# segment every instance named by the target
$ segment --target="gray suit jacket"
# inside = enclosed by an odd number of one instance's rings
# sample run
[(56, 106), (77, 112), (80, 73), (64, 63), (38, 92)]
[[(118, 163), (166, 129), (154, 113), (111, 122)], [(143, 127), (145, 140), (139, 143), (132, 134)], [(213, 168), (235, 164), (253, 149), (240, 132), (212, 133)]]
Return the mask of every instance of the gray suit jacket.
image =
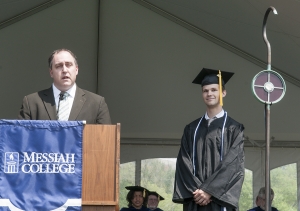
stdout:
[[(110, 114), (106, 103), (104, 97), (98, 95), (88, 91), (81, 89), (77, 86), (73, 104), (69, 118), (70, 121), (79, 120), (85, 120), (87, 124), (111, 124)], [(55, 102), (52, 87), (29, 95), (28, 95), (23, 98), (23, 103), (18, 116), (19, 119), (30, 120), (57, 120), (57, 114)]]

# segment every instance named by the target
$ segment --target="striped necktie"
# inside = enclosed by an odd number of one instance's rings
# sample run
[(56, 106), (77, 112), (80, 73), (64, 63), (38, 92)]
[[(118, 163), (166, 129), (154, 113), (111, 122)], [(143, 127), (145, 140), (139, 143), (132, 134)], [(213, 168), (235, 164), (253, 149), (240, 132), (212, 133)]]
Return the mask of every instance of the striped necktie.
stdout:
[(61, 121), (67, 121), (69, 117), (69, 105), (68, 98), (69, 94), (66, 92), (61, 92), (60, 94), (58, 106), (58, 120)]

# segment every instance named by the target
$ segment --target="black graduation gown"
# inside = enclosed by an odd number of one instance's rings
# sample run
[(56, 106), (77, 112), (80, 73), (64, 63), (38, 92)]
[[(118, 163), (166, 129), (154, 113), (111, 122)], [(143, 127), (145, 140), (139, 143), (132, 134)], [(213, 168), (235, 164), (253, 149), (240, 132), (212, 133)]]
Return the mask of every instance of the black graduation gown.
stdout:
[[(240, 194), (244, 177), (244, 158), (243, 125), (237, 122), (228, 116), (226, 122), (224, 130), (223, 155), (222, 161), (220, 161), (221, 137), (225, 115), (221, 118), (216, 119), (208, 126), (207, 120), (203, 117), (197, 131), (195, 147), (195, 154), (193, 150), (194, 134), (200, 118), (194, 121), (185, 127), (181, 142), (181, 147), (177, 158), (175, 178), (173, 198), (173, 202), (178, 203), (188, 203), (188, 211), (220, 211), (222, 207), (226, 207), (227, 211), (235, 210), (237, 209)], [(198, 206), (193, 200), (193, 192), (197, 189), (201, 189), (211, 195), (212, 202), (205, 206)], [(195, 176), (193, 173), (193, 157), (195, 165)]]
[(126, 208), (125, 207), (120, 210), (121, 211), (150, 211), (150, 209), (146, 207), (142, 206), (141, 209), (137, 209), (131, 206), (132, 207)]
[[(255, 208), (248, 210), (249, 211), (265, 211), (259, 207), (255, 207)], [(278, 209), (274, 207), (271, 207), (271, 211), (278, 211)]]
[(159, 208), (157, 208), (155, 209), (150, 211), (163, 211), (163, 210)]

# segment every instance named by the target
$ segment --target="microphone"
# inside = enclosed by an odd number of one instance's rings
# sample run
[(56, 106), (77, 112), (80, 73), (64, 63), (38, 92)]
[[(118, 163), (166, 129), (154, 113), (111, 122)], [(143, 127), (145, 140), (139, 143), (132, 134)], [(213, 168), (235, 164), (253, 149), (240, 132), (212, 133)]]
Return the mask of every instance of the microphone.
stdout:
[(62, 92), (58, 95), (60, 95), (59, 100), (59, 101), (63, 100), (64, 96), (64, 92)]
[(59, 98), (58, 106), (57, 113), (57, 121), (59, 119), (59, 115), (58, 117), (59, 111), (60, 103), (64, 98), (65, 92), (62, 92), (58, 95), (60, 95)]

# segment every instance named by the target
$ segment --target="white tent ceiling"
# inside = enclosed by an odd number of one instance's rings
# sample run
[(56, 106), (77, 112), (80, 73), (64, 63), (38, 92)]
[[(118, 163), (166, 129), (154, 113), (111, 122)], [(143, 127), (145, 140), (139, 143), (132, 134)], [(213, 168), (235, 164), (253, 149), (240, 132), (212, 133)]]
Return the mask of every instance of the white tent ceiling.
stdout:
[[(240, 56), (261, 67), (261, 71), (267, 69), (267, 47), (263, 40), (262, 32), (263, 18), (267, 9), (271, 6), (275, 7), (279, 15), (275, 15), (271, 12), (268, 19), (267, 26), (267, 36), (271, 44), (272, 62), (272, 70), (276, 71), (282, 75), (286, 81), (300, 87), (299, 72), (297, 68), (299, 61), (298, 57), (299, 53), (299, 39), (300, 31), (297, 25), (300, 20), (297, 10), (300, 8), (299, 2), (295, 1), (239, 1), (237, 0), (228, 2), (220, 1), (195, 1), (191, 0), (187, 1), (179, 0), (134, 0), (134, 1), (188, 29)], [(298, 142), (281, 144), (280, 141), (299, 141), (300, 135), (292, 132), (297, 128), (290, 130), (292, 126), (284, 123), (289, 121), (298, 128), (296, 123), (299, 116), (296, 113), (294, 121), (290, 119), (290, 113), (281, 112), (286, 118), (279, 118), (275, 120), (276, 124), (272, 137), (281, 146), (285, 146), (298, 145)], [(255, 118), (250, 118), (242, 121), (248, 126), (249, 121), (256, 125), (256, 132), (264, 128), (262, 124), (257, 124), (254, 119), (258, 119), (256, 115), (258, 110), (248, 110), (249, 102), (245, 102), (243, 98), (245, 108), (251, 113), (255, 115)], [(247, 137), (251, 142), (251, 144), (260, 145), (255, 140), (263, 140), (262, 133), (259, 136), (251, 131)], [(291, 111), (292, 102), (298, 104), (294, 101), (284, 101), (288, 104), (282, 106), (280, 110)], [(284, 127), (282, 122), (290, 128), (285, 128), (291, 132), (285, 133), (279, 132)], [(253, 79), (239, 76), (239, 80), (248, 80), (247, 83)], [(255, 127), (251, 125), (250, 130)], [(245, 91), (239, 90), (240, 93)], [(276, 116), (277, 114), (271, 114)], [(290, 94), (295, 95), (295, 93)]]
[[(94, 49), (89, 48), (89, 53), (96, 51), (100, 41), (99, 59), (100, 63), (98, 69), (100, 76), (98, 90), (90, 90), (101, 92), (108, 100), (114, 122), (122, 122), (122, 138), (158, 138), (179, 140), (184, 125), (200, 115), (198, 110), (205, 110), (200, 100), (193, 99), (200, 94), (190, 82), (202, 67), (215, 68), (237, 72), (227, 88), (230, 94), (225, 98), (225, 107), (231, 115), (246, 126), (245, 136), (252, 141), (250, 145), (264, 140), (264, 119), (263, 114), (264, 106), (253, 97), (250, 86), (253, 76), (260, 71), (266, 69), (267, 49), (262, 37), (262, 22), (266, 9), (270, 6), (274, 6), (278, 12), (277, 16), (270, 14), (268, 19), (267, 32), (272, 48), (272, 69), (281, 73), (287, 83), (287, 93), (283, 100), (271, 107), (271, 135), (276, 146), (282, 146), (281, 141), (285, 142), (287, 146), (299, 146), (300, 132), (298, 124), (299, 115), (297, 111), (300, 101), (298, 96), (300, 84), (297, 67), (299, 62), (299, 30), (297, 26), (300, 18), (297, 12), (300, 7), (299, 1), (231, 1), (157, 0), (112, 1), (104, 0), (100, 1), (92, 0), (93, 5), (101, 4), (100, 31), (100, 39), (94, 41)], [(49, 21), (42, 11), (55, 11), (51, 18), (52, 25), (47, 26), (41, 31), (37, 40), (30, 40), (34, 45), (36, 49), (41, 47), (42, 42), (51, 47), (51, 42), (57, 42), (53, 35), (46, 37), (47, 30), (53, 32), (53, 27), (63, 28), (67, 21), (77, 20), (73, 27), (79, 25), (78, 29), (72, 29), (75, 33), (61, 37), (60, 43), (67, 43), (71, 46), (78, 43), (79, 32), (86, 36), (98, 37), (97, 24), (94, 19), (98, 19), (96, 9), (91, 12), (85, 11), (80, 8), (81, 1), (60, 0), (44, 1), (37, 0), (17, 1), (0, 0), (0, 28), (4, 35), (9, 37), (10, 31), (20, 26), (25, 27), (29, 20), (37, 23), (37, 17)], [(118, 90), (124, 77), (131, 86)], [(175, 104), (176, 97), (172, 96), (175, 91), (182, 101), (179, 105)], [(7, 118), (14, 118), (12, 110), (1, 115)], [(135, 67), (125, 62), (135, 57)], [(89, 27), (90, 31), (80, 32), (80, 26)], [(207, 42), (203, 49), (196, 39)], [(141, 99), (135, 102), (135, 107), (130, 106), (130, 100)], [(157, 47), (152, 52), (141, 47)], [(0, 70), (6, 72), (5, 65), (0, 64)], [(1, 47), (6, 56), (10, 56), (5, 51), (7, 45)], [(19, 41), (25, 38), (28, 43), (28, 37), (24, 37), (20, 33)], [(149, 103), (155, 101), (159, 102), (149, 108)], [(183, 26), (193, 32), (182, 31)], [(113, 72), (122, 68), (127, 72)], [(174, 75), (169, 75), (168, 69), (172, 69)], [(89, 86), (94, 89), (95, 85), (85, 82)], [(63, 21), (62, 17), (73, 17)], [(185, 105), (192, 98), (191, 105)], [(156, 52), (164, 52), (163, 57)], [(90, 58), (89, 54), (84, 54), (85, 58)], [(171, 110), (169, 103), (175, 105)], [(147, 73), (138, 71), (143, 68)], [(128, 48), (134, 49), (128, 54)], [(136, 89), (135, 85), (140, 87), (140, 91)], [(25, 89), (21, 96), (27, 94)], [(39, 29), (33, 26), (32, 31)], [(6, 44), (14, 40), (6, 40)], [(195, 60), (199, 55), (199, 63)], [(24, 53), (18, 48), (19, 54)], [(237, 54), (236, 59), (231, 53)], [(181, 58), (180, 65), (176, 62)], [(69, 7), (69, 10), (59, 9)], [(72, 16), (72, 10), (77, 12)], [(92, 15), (96, 16), (90, 22)], [(109, 80), (112, 75), (115, 80)], [(193, 33), (200, 35), (196, 38)], [(35, 85), (31, 84), (31, 91)], [(171, 24), (169, 19), (176, 23)], [(130, 73), (133, 77), (127, 78)], [(169, 119), (173, 124), (168, 124)], [(92, 40), (88, 40), (92, 46)]]
[[(294, 18), (292, 24), (289, 6), (294, 10), (300, 3), (294, 1), (281, 3), (277, 1), (232, 1), (228, 2), (218, 1), (200, 1), (134, 0), (145, 8), (133, 6), (144, 12), (135, 11), (128, 16), (125, 11), (127, 2), (123, 4), (124, 10), (116, 10), (127, 22), (120, 20), (114, 26), (116, 14), (110, 15), (105, 13), (107, 20), (111, 21), (111, 27), (109, 33), (103, 32), (103, 39), (114, 35), (118, 29), (122, 38), (113, 44), (103, 46), (103, 52), (107, 51), (109, 47), (115, 50), (121, 45), (125, 48), (138, 49), (134, 46), (138, 44), (144, 48), (142, 52), (149, 60), (139, 60), (139, 55), (134, 62), (138, 68), (157, 74), (161, 73), (162, 77), (153, 79), (160, 81), (152, 88), (152, 93), (157, 93), (161, 90), (173, 90), (183, 102), (200, 103), (192, 99), (195, 95), (186, 95), (196, 88), (188, 85), (202, 67), (207, 67), (232, 71), (237, 73), (227, 87), (229, 94), (225, 100), (225, 107), (231, 114), (246, 126), (246, 136), (251, 140), (258, 141), (264, 140), (264, 106), (256, 101), (251, 92), (251, 81), (258, 72), (267, 68), (267, 49), (262, 37), (262, 23), (265, 12), (271, 3), (278, 3), (273, 5), (280, 14), (276, 16), (271, 13), (268, 18), (267, 33), (272, 49), (272, 69), (282, 74), (287, 84), (287, 93), (283, 100), (271, 107), (271, 131), (274, 142), (291, 141), (296, 145), (300, 138), (297, 122), (300, 114), (291, 112), (297, 110), (299, 101), (297, 95), (300, 85), (296, 67), (298, 63), (298, 47), (295, 41), (297, 34), (295, 28), (297, 22)], [(123, 137), (166, 138), (179, 138), (182, 126), (192, 120), (193, 105), (181, 105), (176, 108), (176, 101), (170, 101), (170, 95), (166, 98), (161, 99), (159, 94), (157, 98), (160, 103), (149, 108), (149, 99), (136, 104), (146, 107), (140, 110), (143, 114), (129, 107), (127, 112), (118, 112), (120, 119), (124, 124)], [(167, 134), (157, 134), (153, 135), (153, 131), (142, 128), (144, 118), (135, 119), (137, 123), (130, 126), (139, 132), (133, 134), (125, 127), (131, 123), (124, 117), (129, 113), (136, 113), (138, 117), (147, 117), (147, 123), (157, 131), (166, 129), (171, 132)], [(199, 39), (209, 40), (222, 48), (218, 49), (213, 45), (205, 45), (195, 42), (193, 46), (190, 34), (182, 31), (174, 30), (175, 25), (186, 28), (199, 35)], [(136, 80), (141, 79), (141, 83), (133, 82), (142, 88), (147, 82), (151, 83), (151, 77), (146, 78), (142, 73), (135, 73)], [(164, 110), (163, 114), (146, 115), (147, 109)], [(128, 27), (137, 34), (129, 36), (129, 29), (117, 28), (126, 23), (133, 25)], [(227, 58), (229, 51), (237, 55), (239, 59), (235, 58)], [(161, 53), (162, 57), (152, 54), (152, 50)], [(160, 119), (169, 119), (173, 124), (169, 124)], [(168, 102), (175, 105), (170, 111)], [(164, 18), (177, 23), (172, 25)], [(169, 75), (172, 71), (174, 75), (163, 76), (164, 72)], [(122, 76), (116, 75), (116, 79), (122, 80)], [(194, 118), (202, 114), (194, 112)], [(178, 118), (173, 117), (171, 113), (176, 113)], [(123, 45), (125, 38), (129, 45)], [(107, 82), (103, 81), (103, 88), (109, 92), (104, 86)], [(175, 84), (181, 79), (182, 85)], [(131, 93), (137, 94), (135, 90), (130, 89)], [(127, 92), (121, 92), (120, 96), (124, 96)], [(192, 59), (199, 58), (198, 63)], [(143, 30), (151, 34), (144, 34)], [(181, 55), (178, 58), (175, 54)], [(148, 43), (144, 44), (141, 40)], [(252, 68), (249, 63), (254, 65)]]
[[(153, 8), (157, 7), (167, 13), (176, 17), (188, 25), (192, 25), (242, 51), (246, 54), (261, 61), (267, 62), (267, 50), (266, 46), (263, 42), (262, 33), (263, 18), (267, 9), (272, 5), (277, 10), (278, 15), (269, 14), (267, 25), (267, 33), (272, 49), (272, 66), (286, 77), (286, 79), (300, 86), (300, 77), (298, 69), (300, 62), (298, 58), (300, 51), (300, 27), (297, 26), (300, 22), (300, 17), (298, 12), (300, 7), (299, 1), (290, 0), (286, 1), (273, 1), (269, 0), (265, 1), (254, 0), (238, 1), (240, 0), (226, 1), (210, 1), (178, 0), (137, 0), (135, 1)], [(268, 67), (264, 66), (265, 70)]]
[[(298, 57), (300, 49), (300, 27), (298, 27), (300, 20), (298, 11), (300, 10), (299, 1), (290, 0), (286, 1), (270, 1), (272, 0), (261, 1), (257, 0), (253, 1), (244, 1), (234, 0), (229, 2), (225, 1), (205, 1), (183, 0), (134, 0), (139, 3), (156, 11), (166, 15), (166, 17), (176, 19), (187, 26), (193, 26), (202, 31), (207, 33), (241, 51), (250, 57), (255, 58), (260, 61), (267, 62), (267, 49), (262, 38), (262, 21), (265, 13), (268, 7), (273, 6), (277, 9), (278, 15), (270, 15), (267, 26), (267, 34), (272, 47), (272, 69), (279, 71), (290, 82), (300, 86), (300, 77), (298, 69), (300, 65), (300, 61)], [(16, 21), (45, 9), (64, 0), (0, 0), (0, 27), (2, 28)]]
[[(213, 1), (199, 0), (87, 0), (54, 0), (50, 1), (34, 0), (0, 0), (0, 95), (3, 100), (0, 105), (0, 118), (15, 118), (24, 95), (50, 86), (51, 81), (47, 73), (47, 57), (54, 49), (66, 47), (75, 52), (79, 60), (79, 74), (77, 82), (81, 87), (105, 96), (114, 123), (121, 122), (121, 162), (124, 162), (152, 157), (175, 157), (179, 147), (181, 134), (185, 125), (203, 114), (205, 108), (201, 101), (200, 87), (190, 83), (203, 67), (232, 71), (236, 73), (227, 86), (228, 94), (224, 100), (225, 108), (231, 116), (245, 125), (246, 147), (246, 167), (254, 170), (253, 159), (262, 160), (262, 149), (253, 149), (248, 146), (264, 146), (264, 105), (258, 102), (251, 93), (251, 80), (258, 72), (267, 68), (267, 49), (262, 37), (262, 23), (265, 12), (269, 6), (274, 6), (278, 12), (277, 16), (270, 14), (268, 20), (267, 33), (272, 49), (272, 69), (281, 73), (287, 84), (287, 92), (281, 102), (271, 106), (271, 135), (273, 140), (271, 146), (280, 147), (272, 151), (277, 159), (273, 159), (272, 167), (300, 160), (293, 154), (299, 154), (297, 150), (292, 154), (288, 148), (285, 152), (281, 147), (300, 147), (299, 112), (300, 97), (299, 99), (300, 78), (298, 68), (300, 61), (299, 42), (300, 2), (293, 0), (279, 1), (237, 0), (229, 1), (217, 0)], [(259, 179), (254, 186), (256, 191), (262, 184), (261, 174), (257, 173), (262, 171), (260, 163), (256, 174)]]
[(52, 2), (53, 1), (45, 0), (29, 0), (25, 1), (21, 0), (1, 0), (0, 3), (1, 12), (0, 15), (0, 21), (1, 23), (17, 16), (25, 12), (27, 12), (34, 8), (35, 8), (44, 4), (48, 2)]
[(27, 1), (21, 0), (0, 0), (0, 29), (5, 27), (16, 22), (25, 18), (38, 12), (62, 1), (64, 0), (25, 0)]

